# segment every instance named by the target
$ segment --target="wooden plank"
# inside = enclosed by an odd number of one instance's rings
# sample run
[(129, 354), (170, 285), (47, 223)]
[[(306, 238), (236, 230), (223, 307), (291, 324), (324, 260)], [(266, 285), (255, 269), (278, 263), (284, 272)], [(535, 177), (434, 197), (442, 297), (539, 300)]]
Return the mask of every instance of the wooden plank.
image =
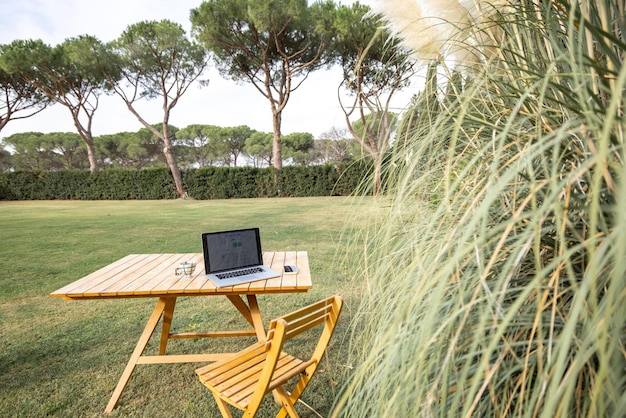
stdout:
[(218, 385), (223, 383), (232, 378), (236, 378), (239, 374), (264, 361), (266, 357), (266, 353), (265, 344), (260, 345), (257, 343), (237, 353), (233, 358), (215, 363), (216, 366), (205, 369), (202, 376), (203, 380), (213, 385)]
[(271, 268), (282, 274), (284, 265), (285, 265), (286, 252), (282, 251), (280, 252), (276, 252), (274, 256), (271, 264), (270, 267)]
[(297, 285), (298, 289), (310, 289), (312, 286), (309, 263), (308, 254), (306, 251), (297, 251), (296, 253), (298, 270), (297, 281)]
[(169, 276), (178, 278), (172, 281), (166, 280), (161, 283), (154, 291), (158, 291), (161, 286), (165, 292), (169, 294), (174, 293), (180, 294), (181, 293), (193, 293), (194, 289), (190, 286), (194, 281), (195, 278), (200, 274), (199, 270), (204, 271), (204, 269), (199, 269), (199, 263), (202, 263), (202, 258), (201, 254), (185, 254), (185, 261), (193, 261), (196, 265), (194, 272), (190, 277), (185, 277), (184, 273), (177, 276)]
[(188, 260), (188, 254), (177, 254), (177, 258), (170, 260), (169, 264), (164, 263), (159, 270), (151, 272), (151, 280), (147, 282), (142, 290), (152, 295), (171, 294), (167, 292), (173, 287), (175, 288), (175, 284), (181, 280), (182, 275), (176, 275), (175, 270), (182, 263)]
[(136, 364), (162, 364), (181, 363), (204, 362), (211, 362), (220, 361), (232, 357), (235, 353), (215, 353), (211, 354), (192, 354), (170, 355), (161, 355), (141, 356), (136, 362)]
[[(247, 290), (251, 293), (261, 293), (265, 292), (268, 287), (275, 287), (280, 286), (280, 279), (273, 278), (269, 279), (250, 282)], [(278, 253), (276, 252), (263, 252), (263, 264), (271, 268)], [(279, 270), (275, 270), (279, 272)]]
[(294, 274), (284, 273), (282, 279), (282, 289), (293, 289), (297, 288), (297, 277), (299, 274), (300, 268), (297, 264), (297, 257), (296, 252), (291, 252), (285, 253), (284, 265), (295, 265), (298, 269), (298, 273)]
[(284, 265), (297, 265), (297, 252), (294, 251), (284, 252)]
[(198, 332), (191, 332), (169, 333), (169, 339), (184, 339), (191, 338), (189, 339), (202, 338), (212, 338), (229, 337), (252, 336), (256, 336), (256, 331), (253, 329), (246, 330), (240, 330), (220, 331)]
[(124, 281), (134, 277), (133, 272), (137, 264), (142, 265), (145, 261), (145, 260), (150, 258), (150, 254), (135, 254), (134, 258), (126, 260), (123, 265), (120, 263), (112, 263), (117, 266), (112, 270), (102, 272), (101, 276), (95, 280), (93, 280), (89, 283), (84, 283), (84, 287), (80, 289), (75, 289), (75, 291), (80, 291), (82, 296), (98, 296), (100, 289), (104, 289), (115, 284), (120, 280)]
[[(97, 294), (101, 296), (115, 296), (127, 294), (132, 295), (134, 293), (125, 293), (124, 290), (130, 287), (141, 287), (143, 283), (143, 278), (150, 275), (155, 270), (159, 269), (168, 260), (172, 259), (177, 255), (171, 254), (160, 254), (156, 255), (152, 255), (137, 263), (124, 272), (111, 279), (123, 286), (112, 286), (112, 283), (107, 286), (102, 285), (90, 289), (86, 296)], [(112, 288), (115, 290), (110, 290)]]
[(247, 293), (257, 293), (264, 292), (268, 286), (268, 282), (275, 279), (264, 279), (266, 280), (261, 280), (255, 281), (248, 283)]
[(214, 283), (213, 283), (207, 278), (204, 284), (203, 283), (199, 291), (202, 294), (217, 294), (220, 290), (220, 289), (216, 287)]
[(127, 271), (124, 275), (116, 275), (117, 281), (100, 293), (116, 293), (122, 289), (130, 285), (136, 280), (140, 280), (143, 276), (142, 272), (147, 271), (163, 262), (164, 255), (160, 254), (151, 254), (141, 261), (141, 264), (138, 263), (138, 269), (131, 272)]
[(233, 293), (244, 294), (249, 292), (250, 290), (251, 283), (255, 283), (253, 282), (249, 282), (247, 283), (243, 283), (236, 285), (231, 286), (224, 288), (224, 290), (229, 289)]
[(275, 257), (276, 252), (264, 252), (263, 255), (263, 264), (271, 267), (273, 261), (274, 255)]
[(187, 279), (188, 281), (184, 288), (184, 293), (192, 295), (195, 294), (202, 293), (202, 290), (206, 284), (211, 281), (206, 277), (203, 255), (200, 253), (195, 255), (192, 260), (196, 262), (196, 269), (191, 279)]
[(264, 285), (265, 289), (282, 289), (284, 277), (285, 252), (276, 252), (272, 260), (272, 263), (268, 266), (282, 275), (275, 278), (271, 278), (266, 280)]
[(79, 296), (92, 287), (111, 279), (111, 277), (124, 270), (147, 255), (131, 254), (120, 259), (90, 274), (51, 293), (50, 296), (59, 297), (75, 295)]
[[(242, 402), (251, 397), (257, 388), (258, 382), (264, 367), (264, 363), (254, 365), (254, 366), (236, 375), (234, 381), (227, 388), (223, 389), (218, 386), (215, 387), (219, 389), (228, 397), (237, 403)], [(302, 364), (302, 361), (284, 353), (280, 354), (279, 355), (274, 371), (276, 378), (283, 376), (293, 369)]]
[(150, 257), (147, 257), (133, 269), (132, 276), (124, 275), (118, 275), (116, 284), (109, 287), (100, 289), (98, 295), (102, 297), (116, 297), (133, 296), (133, 292), (127, 290), (130, 288), (140, 288), (146, 280), (146, 276), (151, 270), (159, 267), (168, 259), (175, 257), (175, 254), (151, 254)]
[(256, 343), (238, 352), (235, 357), (211, 364), (206, 365), (201, 367), (196, 370), (196, 374), (198, 374), (202, 381), (205, 382), (221, 374), (226, 373), (230, 376), (236, 375), (239, 371), (237, 370), (244, 370), (250, 366), (245, 366), (241, 369), (236, 369), (242, 364), (253, 360), (261, 355), (261, 359), (255, 361), (261, 361), (264, 359), (267, 348), (265, 343)]
[(165, 275), (170, 275), (174, 276), (174, 267), (179, 265), (181, 261), (185, 256), (184, 254), (162, 254), (159, 258), (158, 263), (147, 267), (141, 272), (140, 277), (135, 280), (131, 281), (117, 292), (117, 295), (124, 296), (134, 295), (134, 296), (155, 294), (151, 292), (162, 280)]

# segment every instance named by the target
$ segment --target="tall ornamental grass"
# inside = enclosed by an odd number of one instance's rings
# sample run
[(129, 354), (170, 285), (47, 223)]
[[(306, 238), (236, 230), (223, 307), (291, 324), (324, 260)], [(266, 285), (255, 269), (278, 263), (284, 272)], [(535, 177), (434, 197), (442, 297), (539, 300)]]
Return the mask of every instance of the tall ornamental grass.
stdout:
[[(484, 15), (480, 25), (466, 26), (481, 33), (453, 38), (457, 44), (440, 48), (438, 107), (418, 102), (414, 130), (399, 135), (387, 167), (389, 198), (384, 216), (366, 232), (363, 259), (355, 279), (365, 284), (353, 325), (353, 370), (333, 412), (336, 417), (494, 417), (624, 417), (626, 413), (626, 174), (624, 149), (626, 72), (624, 65), (626, 18), (624, 1), (521, 0), (493, 11), (487, 2), (472, 2)], [(446, 60), (445, 49), (457, 51), (462, 46), (468, 50), (463, 66)], [(454, 75), (443, 88), (441, 73), (463, 74), (462, 83)], [(382, 12), (400, 2), (390, 1), (381, 3)], [(397, 28), (398, 36), (411, 36), (410, 29)]]

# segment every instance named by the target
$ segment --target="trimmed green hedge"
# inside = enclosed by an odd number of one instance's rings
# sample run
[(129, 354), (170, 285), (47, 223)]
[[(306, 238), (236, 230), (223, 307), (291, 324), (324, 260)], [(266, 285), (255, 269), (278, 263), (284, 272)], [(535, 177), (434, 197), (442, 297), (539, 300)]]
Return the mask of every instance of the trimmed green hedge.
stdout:
[[(279, 172), (271, 168), (240, 167), (236, 168), (216, 167), (182, 170), (183, 183), (189, 197), (202, 200), (211, 199), (270, 197), (278, 196), (291, 197), (344, 195), (353, 194), (372, 168), (367, 163), (352, 163), (354, 164), (311, 166), (286, 166)], [(86, 200), (149, 200), (174, 199), (178, 197), (169, 168), (139, 170), (115, 169), (98, 171), (91, 175), (88, 171), (69, 170), (53, 171), (27, 171), (0, 173), (0, 200), (44, 200), (63, 199)]]

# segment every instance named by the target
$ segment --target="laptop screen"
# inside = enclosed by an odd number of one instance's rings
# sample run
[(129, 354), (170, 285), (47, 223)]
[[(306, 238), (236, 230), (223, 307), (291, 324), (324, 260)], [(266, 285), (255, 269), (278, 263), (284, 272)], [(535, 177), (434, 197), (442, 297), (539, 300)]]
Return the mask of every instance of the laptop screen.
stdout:
[(211, 273), (259, 265), (262, 264), (262, 255), (260, 243), (259, 228), (251, 228), (249, 229), (215, 232), (202, 234), (204, 256), (206, 273)]

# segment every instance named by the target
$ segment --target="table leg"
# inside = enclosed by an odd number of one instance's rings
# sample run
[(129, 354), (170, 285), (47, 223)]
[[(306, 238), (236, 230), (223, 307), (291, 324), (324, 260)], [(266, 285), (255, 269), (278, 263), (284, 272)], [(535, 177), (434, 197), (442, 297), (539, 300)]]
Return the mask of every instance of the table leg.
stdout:
[(226, 296), (242, 315), (246, 320), (249, 324), (253, 325), (252, 317), (251, 317), (249, 308), (239, 295), (226, 295)]
[[(170, 331), (177, 297), (160, 297), (143, 331), (105, 410), (106, 413), (111, 413), (115, 407), (137, 365), (141, 363), (166, 363), (166, 358), (175, 358), (171, 362), (190, 361), (215, 361), (215, 359), (208, 359), (191, 356), (165, 356), (167, 342), (170, 337)], [(227, 295), (229, 299), (242, 315), (254, 328), (258, 341), (265, 341), (266, 333), (255, 294), (248, 294), (247, 299), (247, 305), (240, 295)], [(163, 320), (159, 350), (159, 356), (141, 357), (162, 316)]]
[(176, 297), (166, 298), (163, 314), (163, 320), (159, 351), (159, 355), (165, 355), (167, 344), (169, 337), (173, 316), (174, 311), (176, 302)]
[(105, 410), (106, 413), (111, 413), (115, 407), (133, 372), (137, 364), (137, 362), (143, 353), (153, 333), (156, 328), (166, 306), (168, 302), (168, 298), (159, 298), (154, 309), (138, 342), (115, 389)]
[(248, 304), (247, 305), (239, 295), (227, 295), (227, 297), (239, 311), (249, 324), (253, 326), (256, 334), (259, 341), (265, 341), (266, 335), (256, 296), (253, 294), (248, 294), (247, 297)]
[(266, 341), (266, 333), (258, 304), (256, 297), (256, 295), (250, 294), (248, 296), (247, 294), (248, 304), (250, 308), (250, 313), (252, 321), (252, 324), (254, 327), (259, 341)]

